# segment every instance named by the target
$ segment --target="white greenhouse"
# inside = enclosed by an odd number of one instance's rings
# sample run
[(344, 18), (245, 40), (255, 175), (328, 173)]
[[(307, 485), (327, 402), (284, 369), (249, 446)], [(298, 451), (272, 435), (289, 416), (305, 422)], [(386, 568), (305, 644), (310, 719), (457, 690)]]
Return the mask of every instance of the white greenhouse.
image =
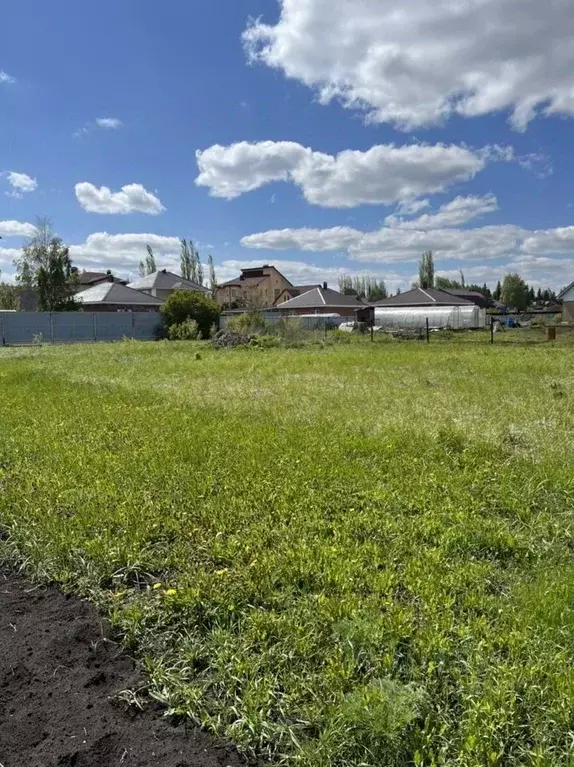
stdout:
[(406, 306), (375, 306), (375, 327), (387, 328), (424, 329), (428, 318), (429, 329), (450, 329), (454, 330), (484, 328), (486, 324), (486, 311), (477, 306), (468, 304), (468, 305), (453, 306), (443, 305), (410, 307)]

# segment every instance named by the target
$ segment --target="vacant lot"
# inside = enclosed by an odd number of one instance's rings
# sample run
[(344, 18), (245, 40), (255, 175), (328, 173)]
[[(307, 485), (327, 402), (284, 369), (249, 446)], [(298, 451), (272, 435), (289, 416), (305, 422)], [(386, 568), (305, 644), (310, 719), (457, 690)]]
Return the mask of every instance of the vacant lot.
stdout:
[(573, 764), (574, 696), (574, 352), (568, 348), (431, 344), (368, 344), (295, 350), (210, 351), (197, 344), (125, 344), (0, 351), (0, 518), (5, 530), (0, 556), (19, 556), (36, 575), (55, 579), (108, 608), (127, 640), (146, 659), (153, 694), (181, 713), (270, 760), (315, 767), (352, 765), (549, 766)]

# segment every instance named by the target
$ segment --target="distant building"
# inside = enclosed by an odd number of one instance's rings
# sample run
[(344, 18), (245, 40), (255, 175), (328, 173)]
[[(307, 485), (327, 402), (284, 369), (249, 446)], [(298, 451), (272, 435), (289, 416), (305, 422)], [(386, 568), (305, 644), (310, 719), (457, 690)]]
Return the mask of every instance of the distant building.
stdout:
[(128, 281), (113, 276), (113, 275), (110, 269), (105, 272), (96, 272), (83, 270), (81, 271), (77, 270), (74, 274), (76, 283), (78, 286), (78, 290), (84, 290), (102, 283), (109, 282), (114, 282), (119, 284), (126, 285)]
[(348, 296), (328, 288), (325, 282), (322, 287), (315, 287), (287, 301), (280, 303), (275, 307), (282, 316), (318, 314), (328, 314), (346, 317), (354, 321), (355, 317), (355, 311), (360, 307), (365, 305), (363, 301), (356, 296)]
[(562, 301), (562, 318), (564, 322), (574, 323), (574, 281), (559, 294), (558, 299)]
[(445, 289), (446, 292), (458, 298), (461, 298), (470, 302), (482, 308), (488, 308), (491, 303), (487, 297), (484, 294), (477, 291), (473, 291), (462, 289), (450, 289)]
[(278, 306), (283, 303), (311, 290), (322, 287), (322, 284), (312, 284), (308, 285), (302, 285), (292, 286), (284, 289), (277, 298), (274, 303), (274, 306)]
[(86, 310), (107, 312), (120, 311), (132, 311), (136, 312), (153, 311), (158, 312), (164, 301), (148, 294), (117, 283), (109, 282), (103, 282), (91, 288), (81, 291), (74, 296), (75, 300)]
[(236, 309), (248, 307), (261, 308), (271, 307), (285, 290), (294, 288), (291, 282), (284, 277), (274, 266), (264, 265), (262, 267), (243, 269), (239, 277), (219, 285), (215, 293), (215, 299), (220, 306), (229, 309)]
[(461, 297), (454, 295), (454, 291), (444, 291), (432, 288), (416, 288), (409, 291), (383, 299), (375, 303), (374, 306), (395, 307), (447, 306), (463, 306), (471, 304), (473, 302)]
[(140, 291), (159, 299), (166, 300), (174, 292), (180, 290), (196, 291), (206, 294), (210, 294), (210, 289), (191, 281), (184, 279), (179, 275), (163, 269), (129, 283), (127, 287)]

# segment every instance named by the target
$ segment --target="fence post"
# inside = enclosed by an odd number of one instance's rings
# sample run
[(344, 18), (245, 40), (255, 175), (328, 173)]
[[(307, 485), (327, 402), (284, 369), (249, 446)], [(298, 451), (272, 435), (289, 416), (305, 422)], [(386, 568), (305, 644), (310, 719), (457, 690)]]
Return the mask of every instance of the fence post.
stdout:
[(370, 332), (371, 338), (371, 342), (374, 342), (374, 325), (375, 324), (371, 323)]
[(95, 311), (93, 314), (93, 324), (94, 342), (98, 341), (97, 340), (97, 315)]
[(132, 340), (135, 339), (135, 316), (133, 310), (131, 312), (131, 318), (132, 336)]
[(1, 342), (2, 346), (6, 345), (5, 335), (4, 320), (4, 316), (3, 312), (0, 312), (0, 328)]
[(54, 313), (50, 312), (50, 328), (51, 342), (53, 345), (54, 341), (54, 337), (53, 318), (53, 314)]
[(494, 319), (495, 318), (491, 317), (490, 328), (490, 341), (491, 345), (494, 344)]
[(430, 332), (429, 323), (429, 319), (427, 316), (426, 321), (426, 339), (428, 345), (430, 342)]

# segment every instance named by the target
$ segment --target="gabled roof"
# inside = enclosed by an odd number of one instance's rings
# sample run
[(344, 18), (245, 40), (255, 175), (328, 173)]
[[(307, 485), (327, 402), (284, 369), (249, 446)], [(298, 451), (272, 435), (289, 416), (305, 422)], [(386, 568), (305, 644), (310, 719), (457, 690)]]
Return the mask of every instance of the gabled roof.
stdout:
[(264, 277), (242, 278), (236, 278), (231, 280), (224, 283), (219, 284), (218, 287), (245, 287), (250, 286), (254, 287), (265, 281), (267, 278), (265, 275)]
[(191, 281), (183, 279), (180, 275), (171, 272), (165, 270), (159, 270), (153, 273), (128, 284), (128, 287), (137, 290), (161, 289), (168, 290), (194, 290), (205, 293), (209, 292), (208, 288)]
[(573, 287), (574, 289), (574, 282), (572, 282), (566, 287), (561, 291), (557, 297), (560, 301)]
[(138, 305), (161, 306), (164, 301), (142, 292), (117, 283), (104, 282), (75, 294), (75, 300), (84, 304), (107, 304), (131, 306)]
[(75, 278), (78, 284), (87, 286), (104, 281), (111, 281), (123, 284), (126, 284), (126, 280), (123, 280), (114, 276), (110, 273), (106, 272), (99, 272), (82, 270), (75, 273)]
[(365, 304), (355, 296), (348, 296), (328, 288), (316, 287), (289, 300), (276, 306), (279, 311), (295, 309), (312, 309), (328, 307), (331, 308), (345, 308), (349, 307), (356, 308)]
[(399, 306), (403, 307), (408, 306), (421, 306), (444, 305), (453, 306), (472, 305), (472, 302), (456, 296), (451, 293), (431, 288), (415, 288), (415, 289), (379, 301), (374, 304), (376, 306)]

